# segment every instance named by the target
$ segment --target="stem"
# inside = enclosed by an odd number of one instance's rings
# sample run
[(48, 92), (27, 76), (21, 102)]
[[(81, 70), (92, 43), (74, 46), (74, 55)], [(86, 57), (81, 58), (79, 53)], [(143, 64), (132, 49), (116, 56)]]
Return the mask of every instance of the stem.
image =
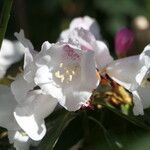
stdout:
[(13, 0), (4, 0), (3, 4), (2, 13), (1, 11), (0, 25), (0, 47), (1, 49), (2, 42), (5, 35), (6, 30), (8, 22), (10, 17), (10, 13), (12, 5)]

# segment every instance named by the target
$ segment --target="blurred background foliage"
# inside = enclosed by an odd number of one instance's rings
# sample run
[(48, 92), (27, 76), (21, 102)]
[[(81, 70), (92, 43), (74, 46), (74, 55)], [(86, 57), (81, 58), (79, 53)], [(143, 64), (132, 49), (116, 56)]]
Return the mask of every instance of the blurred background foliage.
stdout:
[(60, 32), (68, 27), (71, 20), (75, 17), (87, 15), (96, 18), (100, 26), (103, 39), (107, 42), (112, 52), (114, 48), (114, 38), (113, 40), (115, 34), (118, 29), (124, 26), (131, 27), (133, 22), (134, 18), (139, 15), (143, 15), (149, 19), (150, 17), (150, 0), (41, 0), (31, 0), (33, 1), (27, 0), (15, 0), (11, 13), (11, 17), (9, 23), (6, 35), (7, 38), (14, 38), (13, 33), (20, 30), (20, 28), (24, 29), (27, 37), (32, 41), (37, 49), (39, 49), (43, 41), (47, 40), (50, 42), (56, 42), (59, 36)]
[[(100, 26), (102, 36), (108, 45), (110, 50), (114, 55), (115, 49), (114, 40), (115, 34), (119, 29), (125, 26), (135, 31), (136, 30), (133, 24), (135, 18), (140, 15), (145, 16), (149, 21), (150, 17), (150, 0), (31, 0), (14, 0), (10, 18), (5, 38), (15, 40), (14, 32), (24, 29), (26, 36), (30, 39), (37, 50), (39, 50), (42, 43), (47, 40), (50, 42), (56, 42), (61, 31), (68, 28), (70, 21), (75, 17), (88, 15), (96, 19)], [(83, 150), (81, 149), (90, 150), (150, 150), (150, 142), (149, 144), (150, 136), (150, 109), (146, 110), (145, 115), (141, 117), (127, 116), (118, 111), (115, 107), (107, 107), (109, 106), (99, 109), (91, 110), (87, 110), (85, 115), (84, 111), (79, 112), (72, 115), (63, 110), (56, 113), (47, 118), (47, 122), (48, 132), (44, 139), (37, 149), (42, 150), (49, 150), (53, 148), (56, 150)], [(0, 150), (5, 150), (13, 148), (8, 144), (7, 139), (3, 129), (1, 129), (0, 141)], [(146, 40), (140, 45), (137, 41), (137, 45), (133, 48), (137, 48), (142, 50), (144, 45), (148, 44), (148, 40)], [(4, 1), (0, 0), (0, 9)], [(84, 147), (79, 148), (80, 143), (82, 143)], [(78, 148), (73, 147), (75, 144), (79, 146)], [(141, 35), (147, 37), (145, 33)], [(85, 137), (84, 145), (82, 141)]]

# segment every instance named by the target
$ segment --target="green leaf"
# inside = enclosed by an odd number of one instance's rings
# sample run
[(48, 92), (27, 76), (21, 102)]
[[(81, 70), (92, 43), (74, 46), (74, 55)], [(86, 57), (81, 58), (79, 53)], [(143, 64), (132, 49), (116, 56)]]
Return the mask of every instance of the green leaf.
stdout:
[(60, 137), (59, 138), (57, 143), (54, 149), (55, 150), (61, 150), (62, 148), (62, 146), (64, 150), (68, 150), (69, 149), (73, 146), (77, 144), (82, 138), (83, 140), (84, 134), (83, 130), (84, 126), (82, 124), (82, 118), (78, 115), (75, 119), (70, 122), (68, 126), (64, 129)]
[(60, 110), (51, 115), (50, 118), (47, 119), (48, 123), (47, 124), (47, 133), (46, 135), (40, 144), (39, 143), (38, 150), (44, 149), (42, 150), (52, 150), (55, 146), (62, 132), (65, 128), (75, 117), (76, 116), (72, 113), (65, 110)]
[(102, 129), (106, 140), (109, 146), (110, 150), (116, 150), (119, 148), (116, 147), (116, 143), (115, 142), (109, 133), (105, 128), (102, 123), (98, 120), (90, 116), (88, 118), (94, 122)]
[(13, 0), (3, 0), (3, 6), (1, 14), (0, 23), (0, 49), (1, 47), (1, 46), (3, 39), (4, 38), (7, 26), (9, 20), (10, 14), (11, 9)]

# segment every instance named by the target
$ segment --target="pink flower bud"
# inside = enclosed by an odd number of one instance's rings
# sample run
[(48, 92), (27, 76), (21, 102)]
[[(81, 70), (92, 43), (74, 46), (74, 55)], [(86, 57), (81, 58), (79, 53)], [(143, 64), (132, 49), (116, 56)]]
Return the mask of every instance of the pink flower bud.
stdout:
[(115, 38), (115, 47), (116, 53), (118, 57), (122, 57), (126, 56), (126, 55), (129, 49), (130, 50), (132, 48), (134, 39), (134, 33), (129, 29), (125, 27), (123, 28), (122, 28), (116, 33)]

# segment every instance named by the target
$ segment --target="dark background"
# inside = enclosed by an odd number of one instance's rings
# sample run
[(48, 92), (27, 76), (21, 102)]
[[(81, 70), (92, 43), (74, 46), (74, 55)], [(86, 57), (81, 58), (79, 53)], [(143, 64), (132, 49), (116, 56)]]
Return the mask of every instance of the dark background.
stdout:
[[(132, 29), (133, 28), (132, 24), (135, 17), (139, 15), (143, 15), (149, 19), (150, 17), (150, 0), (14, 0), (13, 6), (12, 8), (11, 15), (6, 34), (6, 38), (14, 39), (13, 33), (20, 30), (20, 28), (24, 29), (26, 35), (33, 43), (36, 49), (40, 49), (41, 44), (47, 39), (50, 43), (55, 42), (58, 38), (61, 31), (68, 27), (71, 20), (75, 17), (87, 15), (96, 18), (100, 26), (103, 39), (107, 42), (111, 52), (114, 48), (114, 35), (118, 29), (124, 26), (128, 27)], [(1, 3), (2, 5), (2, 0)]]

